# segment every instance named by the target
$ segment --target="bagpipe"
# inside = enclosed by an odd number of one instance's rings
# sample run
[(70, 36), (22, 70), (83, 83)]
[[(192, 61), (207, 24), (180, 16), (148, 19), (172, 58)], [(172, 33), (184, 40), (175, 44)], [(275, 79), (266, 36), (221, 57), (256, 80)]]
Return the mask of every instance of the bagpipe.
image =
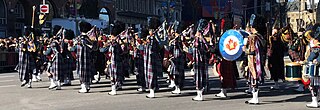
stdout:
[[(172, 45), (174, 41), (176, 41), (180, 42), (186, 40), (187, 35), (188, 35), (192, 36), (189, 34), (193, 34), (191, 33), (193, 28), (194, 28), (194, 24), (192, 24), (189, 26), (184, 30), (180, 33), (179, 34), (179, 35), (174, 37), (174, 38), (169, 41), (169, 45)], [(186, 43), (188, 42), (182, 42), (183, 44), (187, 46), (188, 45), (190, 45)], [(182, 48), (181, 50), (187, 52), (189, 52), (187, 50)]]
[(131, 42), (131, 36), (128, 34), (133, 31), (133, 28), (131, 27), (129, 27), (116, 36), (114, 37), (116, 37), (115, 41), (119, 41), (118, 42), (120, 45), (122, 44), (129, 43)]
[(94, 50), (97, 50), (98, 45), (97, 44), (98, 38), (96, 32), (96, 26), (92, 26), (94, 27), (86, 33), (84, 33), (78, 37), (77, 36), (74, 40), (73, 38), (73, 45), (85, 45), (90, 48)]

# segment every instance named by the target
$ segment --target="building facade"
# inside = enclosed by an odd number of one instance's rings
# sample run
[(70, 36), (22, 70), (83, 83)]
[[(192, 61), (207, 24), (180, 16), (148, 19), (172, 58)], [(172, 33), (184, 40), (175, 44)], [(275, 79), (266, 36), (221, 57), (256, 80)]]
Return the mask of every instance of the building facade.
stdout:
[[(147, 25), (147, 17), (156, 17), (160, 19), (160, 21), (164, 21), (167, 17), (170, 21), (178, 20), (179, 22), (181, 19), (181, 13), (182, 9), (181, 7), (182, 5), (180, 0), (114, 0), (115, 14), (115, 19), (124, 22), (127, 26), (136, 27), (136, 28)], [(167, 3), (169, 3), (169, 10), (168, 7), (167, 9), (168, 5)]]
[(290, 22), (290, 24), (294, 32), (296, 32), (301, 28), (306, 28), (308, 24), (313, 23), (311, 24), (318, 23), (319, 18), (318, 20), (317, 18), (320, 16), (317, 16), (318, 9), (317, 8), (319, 4), (316, 1), (314, 4), (314, 10), (312, 10), (310, 5), (307, 0), (303, 0), (299, 1), (294, 1), (290, 3), (290, 7), (288, 7), (288, 11), (289, 10), (287, 13), (288, 19)]
[[(46, 15), (46, 24), (50, 24), (50, 20), (54, 18), (64, 18), (62, 19), (78, 18), (101, 19), (106, 20), (111, 23), (115, 20), (123, 21), (127, 26), (138, 27), (147, 25), (147, 17), (151, 16), (160, 18), (162, 20), (167, 19), (166, 12), (170, 12), (170, 20), (181, 20), (182, 5), (180, 0), (45, 0), (46, 4), (49, 4), (50, 13)], [(34, 27), (37, 28), (41, 27), (38, 22), (39, 20), (39, 6), (43, 0), (0, 0), (0, 37), (6, 37), (11, 36), (15, 37), (23, 35), (26, 26), (32, 26), (32, 6), (36, 6)], [(166, 9), (165, 3), (170, 3), (170, 10), (167, 10)]]
[[(36, 6), (35, 14), (34, 19), (34, 27), (36, 28), (40, 27), (38, 22), (39, 20), (38, 15), (40, 14), (39, 9), (39, 5), (42, 4), (42, 0), (0, 0), (0, 37), (4, 37), (11, 36), (15, 37), (23, 35), (25, 30), (26, 26), (32, 26), (32, 15), (33, 11), (32, 6)], [(79, 16), (79, 17), (94, 18), (99, 18), (99, 10), (104, 9), (109, 10), (106, 14), (110, 15), (109, 19), (114, 19), (113, 1), (111, 0), (45, 0), (46, 4), (49, 4), (49, 8), (50, 12), (47, 16), (47, 20), (49, 23), (51, 19), (56, 18), (65, 18)]]

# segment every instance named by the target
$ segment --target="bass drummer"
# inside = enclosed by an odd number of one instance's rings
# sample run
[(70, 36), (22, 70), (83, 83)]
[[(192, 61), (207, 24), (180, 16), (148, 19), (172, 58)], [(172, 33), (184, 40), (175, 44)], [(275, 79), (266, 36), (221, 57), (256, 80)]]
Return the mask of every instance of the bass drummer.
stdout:
[[(310, 73), (306, 73), (307, 75), (302, 76), (310, 78), (310, 83), (309, 88), (311, 92), (312, 97), (312, 101), (311, 103), (306, 105), (308, 108), (318, 108), (319, 106), (318, 100), (319, 98), (319, 92), (320, 80), (320, 76), (318, 71), (316, 71), (315, 74)], [(317, 66), (318, 66), (320, 62), (320, 47), (319, 43), (320, 39), (319, 33), (320, 35), (320, 26), (319, 26), (314, 33), (314, 38), (310, 40), (310, 44), (309, 45), (310, 49), (310, 53), (307, 59), (308, 62), (313, 62), (311, 63)]]

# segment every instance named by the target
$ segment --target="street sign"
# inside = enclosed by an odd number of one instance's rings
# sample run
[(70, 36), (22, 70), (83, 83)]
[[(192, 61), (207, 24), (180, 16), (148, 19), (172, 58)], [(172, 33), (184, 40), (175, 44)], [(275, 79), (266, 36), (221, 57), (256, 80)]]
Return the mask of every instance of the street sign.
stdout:
[(40, 7), (40, 13), (44, 13), (45, 14), (49, 13), (49, 5), (47, 4), (41, 4)]

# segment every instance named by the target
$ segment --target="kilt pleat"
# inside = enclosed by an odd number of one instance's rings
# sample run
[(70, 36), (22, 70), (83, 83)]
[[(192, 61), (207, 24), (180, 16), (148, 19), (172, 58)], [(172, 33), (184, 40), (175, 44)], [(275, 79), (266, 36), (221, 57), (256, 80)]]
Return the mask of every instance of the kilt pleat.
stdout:
[(207, 86), (208, 82), (207, 83), (208, 79), (208, 67), (206, 53), (204, 52), (204, 48), (205, 48), (203, 43), (200, 43), (199, 42), (195, 43), (198, 47), (193, 48), (194, 70), (195, 75), (196, 89), (199, 90), (203, 89)]
[(56, 53), (55, 55), (55, 59), (53, 59), (51, 68), (50, 69), (51, 74), (52, 72), (53, 78), (55, 78), (57, 80), (64, 80), (62, 79), (66, 70), (67, 65), (66, 67), (64, 61), (64, 60), (61, 54), (60, 53)]
[(91, 82), (92, 66), (93, 65), (92, 58), (90, 53), (91, 53), (89, 48), (83, 45), (78, 45), (77, 48), (77, 59), (78, 63), (77, 68), (77, 72), (79, 75), (81, 84), (82, 83), (89, 83)]

